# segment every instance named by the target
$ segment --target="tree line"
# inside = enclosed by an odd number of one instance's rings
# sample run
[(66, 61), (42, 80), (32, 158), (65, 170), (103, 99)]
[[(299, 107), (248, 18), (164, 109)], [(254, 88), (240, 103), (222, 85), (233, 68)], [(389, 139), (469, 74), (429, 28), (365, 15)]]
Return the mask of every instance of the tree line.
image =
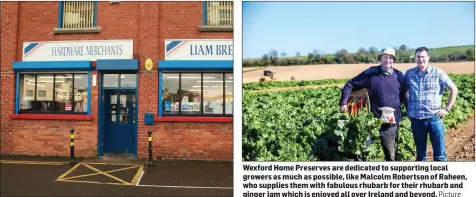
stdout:
[[(376, 47), (371, 47), (368, 49), (362, 47), (358, 49), (357, 53), (350, 53), (345, 49), (341, 49), (334, 54), (328, 55), (324, 54), (316, 49), (314, 50), (306, 56), (302, 56), (297, 52), (295, 57), (287, 57), (285, 52), (279, 53), (276, 49), (272, 49), (267, 53), (263, 54), (261, 58), (250, 60), (243, 60), (243, 67), (279, 66), (298, 65), (334, 64), (346, 64), (369, 63), (374, 64), (380, 62), (377, 58), (380, 51)], [(438, 54), (432, 54), (430, 49), (431, 62), (444, 62), (467, 61), (475, 61), (474, 52), (474, 48), (463, 51), (457, 50), (450, 52), (442, 52)], [(398, 48), (395, 48), (396, 53), (397, 63), (409, 63), (414, 62), (414, 50), (409, 49), (406, 45), (402, 45)]]

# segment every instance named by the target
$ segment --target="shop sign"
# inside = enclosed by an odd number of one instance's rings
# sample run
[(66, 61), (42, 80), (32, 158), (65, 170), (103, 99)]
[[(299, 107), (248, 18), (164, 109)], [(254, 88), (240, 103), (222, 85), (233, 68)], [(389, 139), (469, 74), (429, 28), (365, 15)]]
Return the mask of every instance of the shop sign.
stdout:
[(23, 61), (71, 61), (84, 60), (95, 61), (99, 59), (133, 59), (133, 40), (80, 40), (78, 41), (57, 41), (35, 42), (23, 42)]
[(66, 104), (65, 107), (65, 111), (71, 111), (72, 109), (72, 108), (71, 104)]
[(233, 60), (233, 39), (215, 39), (211, 40), (203, 39), (197, 39), (193, 40), (187, 39), (181, 40), (165, 40), (165, 60)]

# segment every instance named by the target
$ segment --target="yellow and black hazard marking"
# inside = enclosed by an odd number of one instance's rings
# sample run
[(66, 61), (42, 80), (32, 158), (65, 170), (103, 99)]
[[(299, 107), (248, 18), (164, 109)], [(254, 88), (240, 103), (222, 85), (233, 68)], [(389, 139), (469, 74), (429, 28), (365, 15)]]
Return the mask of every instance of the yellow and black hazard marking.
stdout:
[(10, 160), (0, 160), (0, 163), (5, 164), (25, 164), (32, 165), (61, 165), (69, 163), (67, 162), (57, 162), (39, 161), (28, 161)]
[(138, 182), (139, 177), (143, 170), (143, 165), (123, 164), (118, 164), (96, 163), (78, 163), (76, 165), (59, 177), (58, 177), (56, 181), (71, 182), (87, 183), (102, 184), (125, 185), (134, 185)]

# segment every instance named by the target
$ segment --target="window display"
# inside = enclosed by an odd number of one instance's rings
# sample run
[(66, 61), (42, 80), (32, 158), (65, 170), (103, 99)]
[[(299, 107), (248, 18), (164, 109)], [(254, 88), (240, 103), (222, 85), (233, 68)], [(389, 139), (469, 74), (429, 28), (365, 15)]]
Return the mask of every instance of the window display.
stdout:
[(190, 115), (210, 115), (214, 116), (221, 115), (232, 115), (233, 111), (233, 73), (188, 73), (184, 72), (180, 73), (164, 72), (162, 82), (163, 83), (161, 92), (162, 96), (162, 115), (181, 115), (185, 116)]

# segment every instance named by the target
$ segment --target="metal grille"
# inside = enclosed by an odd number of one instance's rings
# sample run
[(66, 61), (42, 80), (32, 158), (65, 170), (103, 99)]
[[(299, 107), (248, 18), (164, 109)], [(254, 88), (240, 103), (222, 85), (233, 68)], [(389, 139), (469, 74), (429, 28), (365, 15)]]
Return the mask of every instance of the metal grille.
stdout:
[(62, 28), (87, 28), (94, 27), (94, 18), (95, 12), (94, 7), (94, 2), (88, 2), (84, 1), (80, 2), (74, 1), (71, 1), (67, 2), (63, 2), (63, 9)]
[(233, 26), (233, 2), (231, 1), (211, 1), (207, 2), (207, 26)]

